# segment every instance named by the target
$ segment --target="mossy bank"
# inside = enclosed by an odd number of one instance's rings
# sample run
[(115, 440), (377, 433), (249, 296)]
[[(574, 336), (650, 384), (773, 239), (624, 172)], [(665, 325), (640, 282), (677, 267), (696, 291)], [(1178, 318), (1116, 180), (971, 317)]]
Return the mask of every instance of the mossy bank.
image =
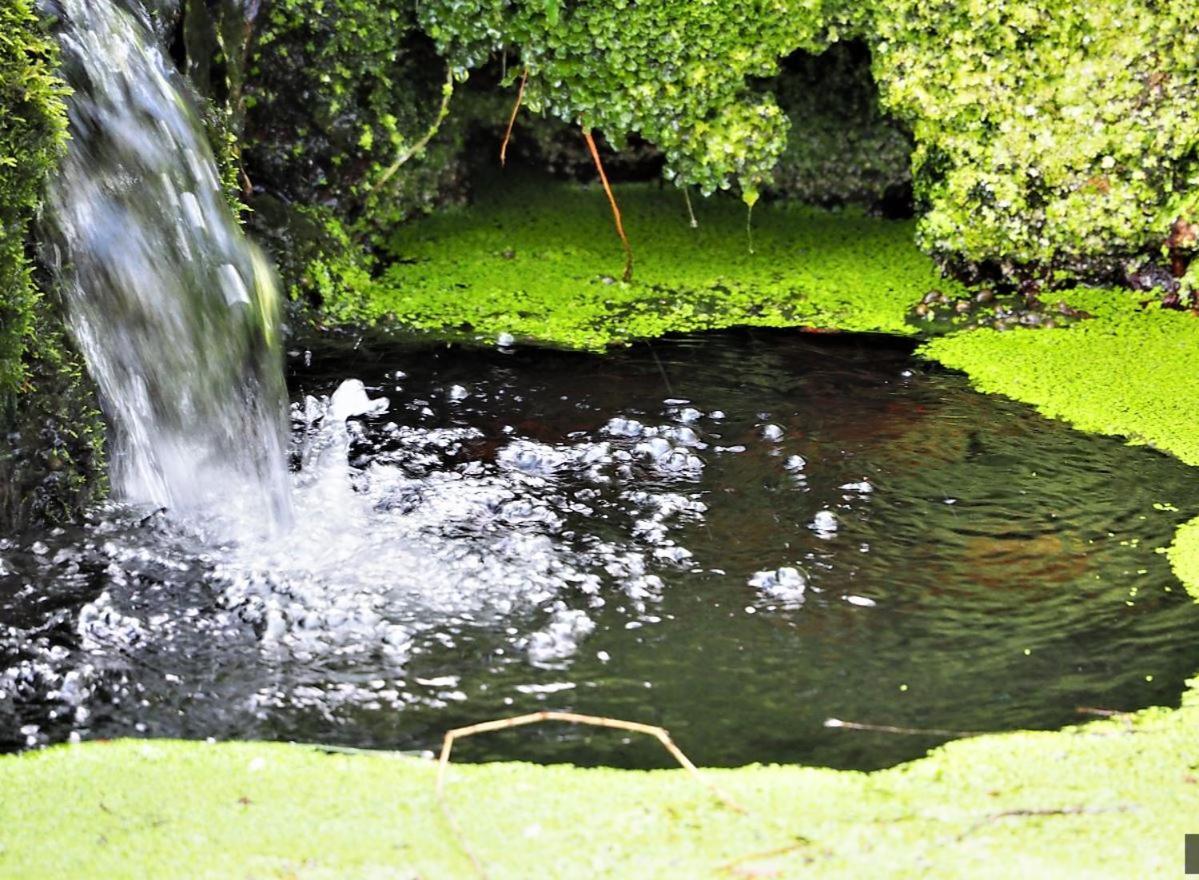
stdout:
[(305, 746), (125, 741), (61, 747), (16, 758), (0, 758), (0, 776), (7, 796), (0, 803), (0, 873), (9, 876), (332, 878), (404, 877), (451, 878), (479, 876), (462, 847), (468, 846), (489, 877), (923, 877), (1154, 877), (1180, 874), (1184, 839), (1199, 812), (1199, 698), (1193, 689), (1179, 711), (1154, 710), (1056, 733), (1020, 733), (954, 742), (913, 763), (869, 774), (800, 767), (757, 767), (703, 772), (747, 811), (734, 813), (683, 771), (636, 772), (506, 764), (451, 766), (445, 798), (462, 831), (456, 834), (436, 799), (434, 762), (388, 754), (347, 756)]
[(57, 305), (34, 284), (32, 263), (33, 239), (31, 225), (40, 204), (45, 179), (55, 166), (66, 137), (64, 90), (55, 73), (57, 52), (28, 0), (15, 0), (0, 7), (0, 430), (6, 442), (0, 454), (0, 534), (37, 520), (64, 518), (76, 514), (102, 490), (101, 469), (104, 431), (95, 399), (79, 359), (67, 340)]
[[(449, 155), (473, 161), (481, 142), (462, 139), (465, 131), (501, 128), (514, 101), (517, 120), (537, 116), (558, 124), (561, 135), (542, 142), (572, 139), (582, 157), (582, 132), (602, 134), (617, 151), (655, 152), (663, 179), (699, 195), (729, 189), (753, 205), (766, 192), (817, 202), (874, 201), (910, 186), (918, 246), (962, 276), (1051, 288), (1083, 281), (1157, 288), (1162, 295), (1190, 296), (1197, 280), (1188, 267), (1199, 244), (1199, 127), (1192, 109), (1199, 98), (1199, 35), (1186, 7), (1136, 0), (1089, 5), (1021, 0), (989, 5), (967, 0), (930, 4), (899, 0), (865, 2), (789, 0), (751, 6), (729, 0), (705, 2), (512, 2), (508, 0), (391, 0), (377, 12), (350, 0), (323, 4), (277, 3), (261, 33), (247, 89), (251, 102), (247, 164), (259, 190), (291, 194), (295, 188), (278, 174), (280, 155), (298, 180), (312, 179), (325, 200), (336, 202), (334, 221), (373, 257), (378, 233), (413, 212), (411, 195), (396, 189), (398, 179), (421, 180), (419, 204), (429, 206), (460, 188), (460, 178), (430, 176), (429, 167), (446, 168)], [(419, 136), (438, 115), (437, 75), (444, 69), (451, 99), (442, 134), (422, 152)], [(345, 50), (331, 68), (308, 47), (337, 45)], [(384, 26), (399, 40), (398, 49), (377, 39)], [(285, 128), (255, 127), (255, 119), (285, 121)], [(313, 27), (333, 28), (329, 39), (312, 39)]]

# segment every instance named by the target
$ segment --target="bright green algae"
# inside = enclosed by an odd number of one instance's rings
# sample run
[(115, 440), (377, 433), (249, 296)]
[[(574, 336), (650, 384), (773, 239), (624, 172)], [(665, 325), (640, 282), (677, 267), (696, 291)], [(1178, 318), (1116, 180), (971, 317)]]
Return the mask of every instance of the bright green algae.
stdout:
[[(451, 767), (447, 796), (466, 838), (491, 877), (580, 877), (877, 876), (1066, 877), (1141, 877), (1173, 875), (1181, 869), (1182, 841), (1198, 814), (1199, 702), (1193, 689), (1180, 711), (1153, 710), (1056, 733), (1020, 733), (957, 741), (914, 763), (870, 774), (803, 767), (757, 767), (703, 772), (749, 811), (743, 816), (725, 808), (683, 771), (641, 772), (502, 764)], [(474, 875), (434, 797), (435, 765), (412, 757), (326, 754), (304, 746), (125, 741), (58, 748), (0, 760), (0, 873), (5, 876), (392, 878), (460, 878)], [(735, 861), (741, 873), (721, 868)]]
[(1043, 330), (982, 331), (956, 334), (931, 341), (922, 350), (923, 354), (969, 374), (979, 390), (1003, 394), (1031, 404), (1047, 416), (1065, 420), (1082, 430), (1117, 435), (1166, 451), (1193, 465), (1199, 465), (1199, 338), (1199, 322), (1190, 314), (1160, 309), (1147, 295), (1091, 290), (1074, 292), (1066, 299), (1095, 316), (1065, 329)]
[(732, 198), (694, 199), (698, 228), (691, 228), (681, 193), (646, 183), (617, 186), (616, 192), (637, 261), (632, 284), (619, 281), (624, 259), (602, 189), (514, 176), (489, 186), (469, 209), (448, 211), (398, 229), (386, 246), (395, 263), (376, 281), (343, 288), (324, 303), (324, 315), (334, 322), (393, 322), (416, 329), (467, 332), (490, 338), (504, 332), (537, 343), (588, 349), (667, 333), (739, 326), (808, 326), (911, 335), (905, 312), (932, 286), (953, 293), (957, 287), (941, 279), (932, 261), (914, 248), (912, 223), (878, 219), (852, 209), (834, 212), (782, 202), (759, 205), (752, 214), (752, 253), (745, 208)]
[(1175, 535), (1174, 541), (1169, 550), (1169, 557), (1175, 573), (1199, 602), (1199, 517), (1179, 527)]

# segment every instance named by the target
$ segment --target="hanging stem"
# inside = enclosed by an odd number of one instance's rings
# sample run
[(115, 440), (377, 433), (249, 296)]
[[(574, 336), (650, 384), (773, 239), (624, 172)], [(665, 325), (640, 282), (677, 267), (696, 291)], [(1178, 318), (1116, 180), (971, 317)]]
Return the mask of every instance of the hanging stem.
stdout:
[(623, 281), (628, 282), (632, 281), (633, 264), (633, 252), (623, 226), (621, 213), (610, 185), (591, 131), (584, 127), (582, 132), (610, 204), (614, 219), (616, 230), (621, 240), (625, 253), (625, 266), (623, 276)]
[(506, 164), (506, 153), (516, 119), (523, 102), (523, 98), (528, 77), (527, 67), (521, 77), (516, 100), (511, 112), (506, 131), (500, 149), (500, 161), (503, 168)]
[(454, 81), (452, 68), (447, 67), (446, 77), (442, 90), (442, 101), (437, 116), (427, 131), (407, 149), (401, 152), (393, 162), (370, 188), (368, 195), (375, 193), (407, 162), (424, 149), (436, 134), (448, 114), (450, 102), (454, 89)]
[(690, 221), (690, 227), (694, 229), (699, 227), (697, 219), (694, 213), (691, 200), (689, 194), (689, 189), (684, 186), (683, 191), (684, 198)]
[(753, 238), (752, 216), (754, 207), (751, 203), (747, 208), (746, 229), (747, 235), (748, 253), (753, 256), (755, 253)]

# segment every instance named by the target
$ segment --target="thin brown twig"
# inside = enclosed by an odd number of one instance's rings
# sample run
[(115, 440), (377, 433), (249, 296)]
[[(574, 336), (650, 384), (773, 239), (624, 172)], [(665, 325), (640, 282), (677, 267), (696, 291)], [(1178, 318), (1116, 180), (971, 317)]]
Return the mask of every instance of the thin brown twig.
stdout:
[(1108, 718), (1123, 718), (1131, 716), (1132, 713), (1122, 710), (1113, 709), (1098, 707), (1078, 706), (1075, 710), (1077, 714), (1089, 715)]
[(478, 875), (485, 878), (487, 874), (481, 861), (467, 844), (460, 825), (444, 797), (444, 783), (454, 742), (459, 738), (539, 723), (552, 721), (622, 730), (651, 736), (657, 739), (678, 763), (698, 782), (705, 787), (726, 807), (741, 814), (747, 813), (746, 809), (701, 774), (698, 769), (673, 741), (665, 728), (605, 717), (546, 710), (533, 713), (480, 723), (446, 731), (438, 763), (435, 792), (440, 808), (463, 850), (470, 859)]
[(808, 847), (812, 842), (805, 838), (800, 838), (793, 843), (762, 852), (756, 852), (737, 857), (718, 866), (717, 870), (724, 872), (732, 872), (740, 866), (750, 862), (760, 861), (765, 859), (789, 854), (794, 851)]
[(1056, 808), (1021, 808), (1006, 810), (984, 816), (961, 832), (955, 839), (959, 842), (986, 825), (1010, 818), (1025, 818), (1093, 815), (1129, 812), (1140, 808), (1136, 806), (1121, 804), (1107, 807), (1071, 806)]
[(620, 210), (609, 182), (591, 131), (584, 126), (582, 133), (600, 177), (601, 182), (609, 201), (614, 218), (616, 230), (621, 240), (626, 256), (623, 279), (626, 283), (632, 280), (633, 264), (633, 253), (627, 236), (624, 229)]
[(505, 134), (501, 144), (500, 153), (500, 161), (502, 167), (506, 166), (506, 156), (507, 150), (515, 122), (522, 104), (528, 77), (527, 67), (521, 77), (516, 100), (512, 109)]

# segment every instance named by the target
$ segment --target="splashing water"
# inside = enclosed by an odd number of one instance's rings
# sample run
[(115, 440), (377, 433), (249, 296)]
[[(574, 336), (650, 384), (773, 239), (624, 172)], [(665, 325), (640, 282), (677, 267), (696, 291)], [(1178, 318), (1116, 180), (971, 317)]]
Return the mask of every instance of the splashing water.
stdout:
[(200, 121), (177, 74), (154, 40), (145, 11), (106, 0), (61, 0), (58, 31), (69, 86), (70, 148), (50, 191), (50, 261), (60, 279), (71, 328), (98, 385), (114, 431), (111, 466), (114, 489), (123, 499), (202, 519), (217, 533), (276, 533), (290, 518), (285, 452), (284, 387), (279, 340), (279, 297), (268, 262), (244, 237), (223, 195), (217, 165)]
[[(917, 370), (901, 349), (756, 332), (657, 342), (600, 357), (544, 351), (347, 343), (291, 354), (294, 528), (271, 540), (206, 541), (184, 519), (144, 518), (117, 503), (94, 511), (89, 522), (0, 543), (0, 751), (62, 740), (130, 735), (291, 739), (394, 748), (433, 748), (446, 728), (544, 708), (654, 720), (669, 728), (704, 763), (799, 760), (866, 769), (913, 757), (940, 739), (828, 729), (826, 718), (947, 731), (1056, 726), (1078, 720), (1075, 707), (1170, 704), (1199, 665), (1193, 634), (1198, 614), (1156, 548), (1199, 504), (1181, 463), (1109, 439), (1079, 435), (1008, 402), (975, 394), (962, 378)], [(470, 744), (463, 755), (657, 766), (658, 752), (571, 731)]]

